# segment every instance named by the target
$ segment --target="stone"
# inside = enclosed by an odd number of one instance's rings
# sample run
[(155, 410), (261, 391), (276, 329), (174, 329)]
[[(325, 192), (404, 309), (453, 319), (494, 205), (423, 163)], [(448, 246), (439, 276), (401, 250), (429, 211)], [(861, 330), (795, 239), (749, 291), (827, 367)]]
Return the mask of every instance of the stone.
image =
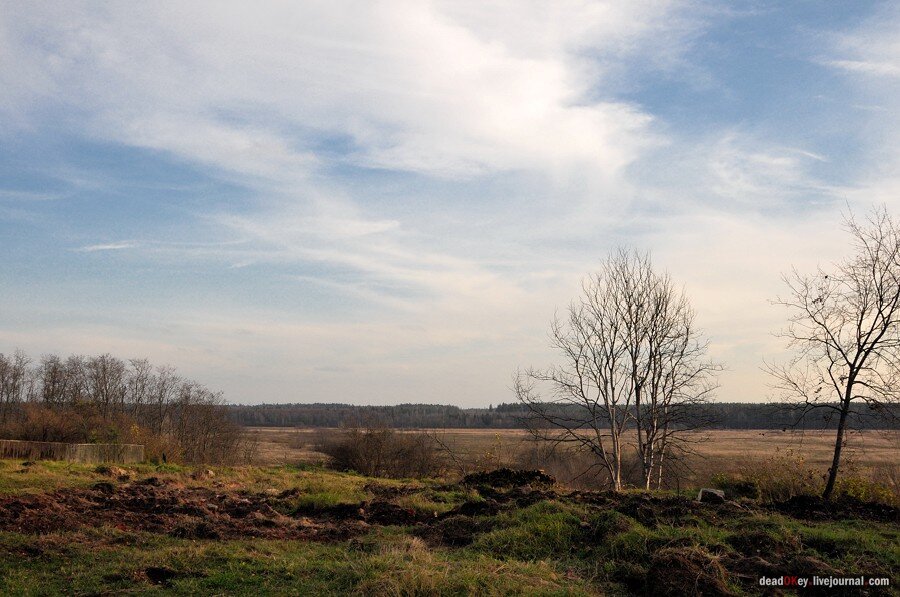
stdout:
[(698, 494), (697, 501), (704, 503), (711, 503), (720, 504), (725, 502), (725, 495), (723, 491), (710, 488), (701, 488)]

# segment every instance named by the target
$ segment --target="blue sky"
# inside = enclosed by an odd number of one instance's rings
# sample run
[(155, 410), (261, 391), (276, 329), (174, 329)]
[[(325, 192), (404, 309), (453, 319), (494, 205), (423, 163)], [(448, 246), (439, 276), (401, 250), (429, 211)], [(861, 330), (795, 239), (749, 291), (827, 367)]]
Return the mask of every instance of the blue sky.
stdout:
[(111, 353), (168, 363), (238, 402), (338, 401), (360, 403), (438, 402), (472, 406), (511, 400), (510, 378), (516, 367), (553, 363), (546, 336), (549, 319), (578, 292), (580, 279), (617, 245), (649, 250), (690, 295), (714, 357), (726, 363), (719, 398), (762, 401), (770, 396), (761, 363), (784, 355), (777, 332), (786, 315), (767, 302), (781, 291), (780, 272), (834, 261), (849, 249), (840, 227), (841, 210), (865, 211), (876, 201), (897, 209), (900, 175), (900, 10), (885, 2), (417, 2), (119, 3), (0, 3), (0, 351)]

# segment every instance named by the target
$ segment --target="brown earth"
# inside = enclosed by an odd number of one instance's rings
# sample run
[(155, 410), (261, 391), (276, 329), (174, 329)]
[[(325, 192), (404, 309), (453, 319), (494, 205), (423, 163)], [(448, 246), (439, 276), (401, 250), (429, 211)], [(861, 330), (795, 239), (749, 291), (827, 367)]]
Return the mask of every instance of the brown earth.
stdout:
[[(117, 486), (107, 482), (98, 483), (88, 489), (63, 489), (44, 494), (18, 495), (0, 499), (0, 529), (32, 534), (43, 534), (89, 527), (109, 526), (128, 531), (143, 531), (197, 539), (224, 539), (248, 537), (277, 539), (341, 540), (365, 532), (370, 515), (359, 506), (346, 513), (323, 512), (314, 517), (299, 513), (289, 516), (276, 509), (286, 509), (288, 495), (245, 494), (241, 492), (184, 486), (179, 483), (152, 478)], [(370, 506), (376, 517), (382, 512), (377, 502)]]
[[(104, 526), (195, 539), (228, 539), (251, 538), (322, 541), (355, 540), (375, 526), (404, 525), (429, 545), (456, 548), (468, 545), (500, 523), (493, 515), (546, 500), (585, 504), (593, 511), (612, 515), (595, 525), (583, 523), (581, 542), (585, 547), (604, 545), (610, 537), (628, 530), (636, 521), (651, 529), (661, 525), (690, 526), (702, 521), (715, 525), (727, 520), (738, 528), (754, 519), (756, 526), (728, 538), (732, 550), (717, 554), (676, 539), (649, 545), (650, 560), (634, 567), (633, 575), (621, 567), (618, 579), (636, 593), (730, 595), (726, 578), (752, 584), (759, 575), (844, 573), (803, 552), (796, 536), (771, 534), (757, 522), (761, 513), (774, 512), (797, 518), (855, 519), (890, 522), (900, 521), (900, 509), (850, 501), (823, 503), (815, 498), (796, 499), (766, 507), (749, 501), (706, 504), (682, 496), (582, 491), (562, 492), (545, 473), (504, 470), (469, 478), (467, 484), (483, 498), (465, 502), (442, 514), (406, 508), (395, 501), (429, 488), (376, 486), (367, 487), (373, 498), (363, 502), (322, 507), (298, 506), (298, 489), (253, 493), (229, 486), (196, 487), (157, 477), (118, 483), (102, 481), (89, 488), (66, 488), (42, 494), (13, 495), (0, 498), (0, 529), (40, 536)], [(147, 580), (160, 585), (171, 584), (175, 571), (155, 567), (146, 571)], [(815, 547), (819, 553), (830, 553), (824, 538)]]
[[(485, 499), (466, 502), (440, 515), (407, 508), (391, 501), (424, 489), (372, 486), (373, 500), (325, 507), (297, 506), (294, 502), (300, 491), (253, 493), (228, 488), (189, 487), (178, 482), (154, 477), (127, 483), (100, 482), (87, 489), (68, 488), (42, 494), (17, 495), (0, 498), (0, 530), (39, 534), (90, 527), (109, 526), (128, 531), (143, 531), (197, 539), (224, 539), (250, 537), (277, 539), (344, 540), (366, 532), (371, 525), (424, 526), (417, 533), (433, 542), (449, 545), (467, 545), (475, 534), (489, 530), (487, 518), (504, 509), (527, 506), (544, 500), (559, 499), (617, 511), (653, 529), (660, 524), (682, 525), (696, 518), (742, 517), (764, 508), (731, 501), (718, 505), (702, 504), (685, 497), (581, 491), (559, 492), (554, 489), (552, 478), (538, 471), (502, 470), (468, 477), (465, 484), (476, 487)], [(797, 518), (857, 519), (898, 522), (900, 515), (898, 508), (846, 500), (831, 503), (804, 496), (773, 505), (766, 509)]]

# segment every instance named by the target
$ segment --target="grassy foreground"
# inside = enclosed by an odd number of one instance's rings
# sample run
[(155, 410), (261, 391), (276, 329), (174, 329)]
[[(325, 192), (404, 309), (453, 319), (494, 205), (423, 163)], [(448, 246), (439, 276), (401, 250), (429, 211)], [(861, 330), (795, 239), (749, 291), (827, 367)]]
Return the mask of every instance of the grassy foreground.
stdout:
[[(144, 465), (106, 468), (63, 463), (0, 461), (0, 594), (30, 595), (135, 593), (166, 594), (358, 594), (362, 595), (501, 594), (589, 595), (608, 594), (759, 594), (758, 575), (860, 574), (889, 576), (900, 567), (900, 527), (895, 509), (849, 504), (831, 507), (813, 501), (764, 506), (746, 500), (711, 506), (670, 494), (567, 492), (538, 477), (494, 475), (465, 486), (438, 482), (377, 480), (315, 468), (277, 467), (216, 468), (199, 470)], [(893, 594), (891, 589), (876, 589), (868, 594)]]

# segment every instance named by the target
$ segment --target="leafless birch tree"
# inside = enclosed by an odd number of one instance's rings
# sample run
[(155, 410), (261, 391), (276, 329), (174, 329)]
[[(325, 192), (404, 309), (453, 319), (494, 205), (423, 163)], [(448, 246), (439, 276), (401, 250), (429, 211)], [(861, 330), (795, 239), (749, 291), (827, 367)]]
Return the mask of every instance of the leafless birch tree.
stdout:
[(654, 272), (649, 256), (620, 249), (603, 263), (599, 272), (584, 282), (582, 296), (571, 304), (564, 319), (556, 318), (551, 325), (551, 343), (562, 355), (564, 363), (544, 370), (531, 369), (517, 374), (514, 388), (518, 398), (532, 413), (530, 431), (537, 438), (591, 452), (596, 458), (597, 465), (608, 472), (614, 490), (624, 487), (623, 470), (624, 458), (633, 445), (641, 467), (641, 485), (649, 489), (653, 484), (662, 485), (667, 456), (688, 439), (687, 431), (696, 425), (685, 405), (703, 402), (714, 389), (714, 373), (722, 367), (705, 359), (706, 347), (694, 326), (694, 314), (684, 294), (676, 289), (668, 275)]

